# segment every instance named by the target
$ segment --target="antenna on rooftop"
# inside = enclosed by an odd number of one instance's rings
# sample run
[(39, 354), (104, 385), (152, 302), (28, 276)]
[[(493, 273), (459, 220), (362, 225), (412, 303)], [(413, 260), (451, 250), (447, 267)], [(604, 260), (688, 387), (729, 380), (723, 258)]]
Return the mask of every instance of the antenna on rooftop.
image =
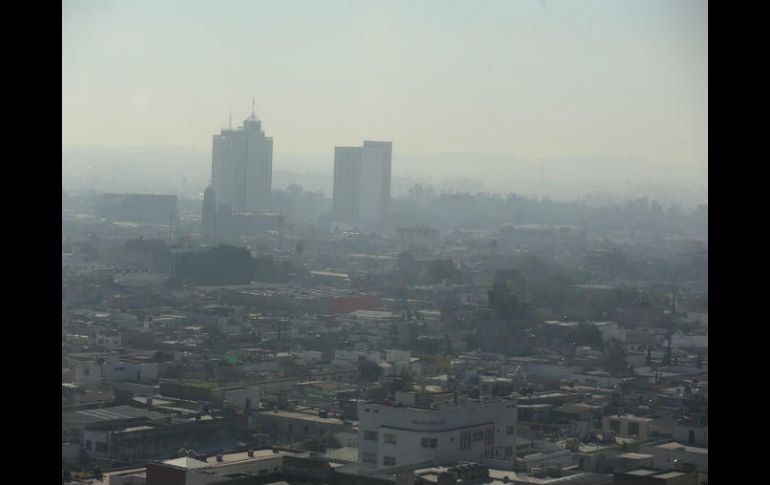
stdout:
[(673, 318), (676, 318), (677, 306), (677, 289), (678, 288), (674, 287), (672, 293), (671, 313)]
[(253, 96), (252, 101), (252, 110), (251, 114), (252, 118), (256, 118), (255, 109), (255, 99)]

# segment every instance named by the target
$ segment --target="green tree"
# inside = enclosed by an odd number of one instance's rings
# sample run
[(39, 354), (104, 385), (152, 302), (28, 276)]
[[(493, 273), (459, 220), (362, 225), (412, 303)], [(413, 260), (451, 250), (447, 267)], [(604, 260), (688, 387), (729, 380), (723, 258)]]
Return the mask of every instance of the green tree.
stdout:
[(358, 363), (359, 379), (365, 382), (375, 382), (381, 377), (383, 372), (381, 367), (374, 362), (368, 360), (364, 360)]
[(514, 288), (522, 288), (522, 282), (510, 276), (515, 275), (521, 276), (515, 269), (514, 273), (508, 272), (498, 273), (495, 278), (492, 287), (488, 292), (488, 306), (494, 310), (497, 317), (501, 319), (520, 321), (531, 319), (533, 316), (533, 311), (531, 307)]
[(455, 263), (450, 259), (432, 260), (428, 265), (427, 271), (428, 281), (431, 283), (440, 283), (444, 281), (456, 282), (461, 280), (461, 274)]
[(628, 373), (627, 353), (623, 345), (619, 340), (612, 338), (605, 346), (602, 360), (603, 368), (613, 376), (626, 376)]
[(311, 374), (309, 370), (305, 365), (290, 360), (285, 362), (284, 362), (282, 366), (285, 377), (305, 377)]
[(248, 250), (244, 248), (224, 244), (213, 248), (178, 255), (175, 259), (173, 281), (182, 282), (188, 281), (192, 284), (217, 285), (232, 284), (246, 284), (250, 282), (254, 272), (254, 260)]
[(554, 273), (549, 275), (542, 280), (532, 285), (531, 292), (534, 304), (550, 308), (560, 313), (568, 303), (569, 289), (574, 285), (574, 281), (570, 278), (557, 273)]
[(604, 346), (604, 341), (601, 333), (595, 325), (585, 324), (580, 324), (572, 330), (571, 337), (576, 346), (589, 346), (593, 349), (602, 349)]

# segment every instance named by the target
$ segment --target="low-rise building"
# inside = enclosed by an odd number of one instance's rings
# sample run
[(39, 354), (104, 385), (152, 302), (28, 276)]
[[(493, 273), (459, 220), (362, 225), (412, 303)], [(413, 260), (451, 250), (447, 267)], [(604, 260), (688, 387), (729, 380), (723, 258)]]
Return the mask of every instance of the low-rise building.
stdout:
[(158, 420), (166, 418), (168, 414), (129, 405), (74, 410), (62, 413), (62, 442), (80, 442), (87, 451), (87, 443), (81, 440), (81, 435), (87, 428), (98, 425), (105, 425), (120, 426), (139, 421)]
[(463, 399), (459, 400), (448, 399), (432, 408), (398, 405), (381, 402), (361, 401), (358, 405), (359, 429), (359, 461), (374, 466), (394, 466), (424, 460), (452, 461), (463, 460), (492, 460), (513, 461), (515, 445), (517, 411), (515, 399), (498, 399), (484, 400)]
[(329, 437), (336, 433), (352, 430), (352, 424), (341, 419), (329, 415), (322, 411), (317, 411), (313, 414), (304, 412), (279, 410), (257, 412), (253, 417), (250, 427), (269, 435), (278, 443), (294, 443), (311, 439)]
[(668, 470), (664, 471), (650, 468), (637, 468), (637, 469), (615, 474), (613, 480), (613, 485), (700, 485), (697, 472), (689, 472), (673, 470)]
[(672, 467), (676, 463), (685, 466), (690, 466), (700, 470), (708, 471), (708, 449), (699, 447), (687, 446), (677, 442), (673, 441), (671, 442), (644, 447), (644, 452), (653, 455), (653, 465), (655, 468), (664, 469)]
[(614, 435), (621, 437), (638, 439), (643, 441), (648, 439), (650, 432), (650, 425), (654, 422), (654, 418), (641, 417), (630, 415), (615, 415), (611, 416), (604, 416), (602, 420), (602, 433), (614, 433)]
[(180, 418), (174, 422), (152, 421), (139, 422), (128, 425), (120, 425), (104, 424), (91, 426), (83, 432), (84, 451), (92, 459), (124, 462), (128, 462), (155, 457), (169, 456), (182, 447), (203, 447), (228, 441), (246, 426), (242, 415), (218, 416), (204, 415), (186, 418)]

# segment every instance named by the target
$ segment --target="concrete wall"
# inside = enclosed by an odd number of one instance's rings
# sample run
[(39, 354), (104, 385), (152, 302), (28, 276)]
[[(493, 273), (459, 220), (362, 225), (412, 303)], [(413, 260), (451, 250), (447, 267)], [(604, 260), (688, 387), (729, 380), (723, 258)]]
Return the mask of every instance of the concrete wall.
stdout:
[(172, 467), (158, 463), (148, 463), (147, 466), (146, 485), (186, 485), (186, 472), (184, 469)]
[(229, 389), (223, 390), (223, 399), (240, 409), (246, 409), (247, 400), (251, 409), (255, 409), (258, 405), (263, 396), (262, 390), (258, 388), (248, 388)]
[[(602, 432), (607, 433), (613, 432), (618, 436), (635, 438), (640, 440), (644, 440), (648, 439), (650, 428), (652, 421), (641, 419), (631, 416), (604, 416), (602, 420)], [(638, 433), (634, 434), (631, 434), (630, 425), (635, 422), (638, 426)], [(610, 423), (613, 421), (619, 421), (619, 430), (612, 430)]]
[(118, 473), (107, 475), (105, 477), (105, 485), (146, 485), (146, 476), (141, 472), (133, 472), (131, 473)]
[(72, 365), (74, 383), (86, 389), (96, 389), (101, 383), (103, 376), (102, 366), (94, 362), (75, 361)]
[(302, 419), (287, 415), (267, 411), (256, 414), (253, 421), (253, 426), (262, 433), (266, 433), (278, 443), (288, 444), (314, 438), (324, 438), (349, 429), (349, 426), (340, 420), (334, 419), (327, 420), (317, 419)]
[[(515, 445), (516, 405), (514, 401), (499, 400), (481, 403), (461, 401), (456, 405), (450, 403), (437, 410), (360, 402), (358, 407), (359, 425), (359, 461), (365, 461), (371, 457), (376, 457), (376, 466), (386, 466), (385, 457), (394, 457), (396, 466), (412, 462), (434, 459), (475, 461), (485, 458), (511, 459)], [(367, 439), (366, 431), (376, 433), (376, 439)], [(391, 442), (394, 435), (396, 443)]]
[[(676, 441), (693, 446), (708, 446), (708, 427), (701, 427), (681, 425), (674, 425), (672, 432), (672, 436)], [(690, 441), (691, 432), (694, 439)]]
[(219, 464), (216, 466), (217, 474), (206, 473), (207, 469), (195, 469), (187, 471), (186, 481), (186, 485), (205, 485), (211, 483), (222, 483), (223, 476), (227, 474), (234, 474), (238, 473), (247, 474), (251, 473), (256, 476), (264, 476), (283, 473), (283, 456), (276, 456), (274, 457), (250, 461), (245, 463)]
[[(84, 430), (81, 439), (81, 446), (88, 456), (93, 458), (102, 459), (108, 458), (109, 454), (108, 432), (96, 430)], [(90, 443), (90, 451), (88, 448)]]
[(555, 468), (560, 469), (577, 464), (577, 454), (567, 450), (561, 450), (550, 453), (537, 453), (521, 458), (520, 462), (530, 469), (537, 468)]
[(116, 364), (105, 364), (104, 371), (106, 381), (122, 381), (146, 383), (153, 383), (157, 381), (159, 368), (159, 363), (143, 363), (125, 362), (121, 361)]

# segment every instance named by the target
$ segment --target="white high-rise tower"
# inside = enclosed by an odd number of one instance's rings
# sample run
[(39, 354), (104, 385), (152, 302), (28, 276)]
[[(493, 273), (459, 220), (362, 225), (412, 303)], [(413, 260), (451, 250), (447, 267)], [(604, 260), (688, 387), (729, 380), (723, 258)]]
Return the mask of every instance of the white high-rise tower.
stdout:
[(212, 163), (212, 186), (218, 205), (227, 205), (235, 212), (263, 212), (269, 210), (271, 190), (273, 141), (272, 137), (266, 137), (261, 127), (261, 122), (256, 116), (253, 105), (251, 116), (245, 120), (243, 126), (236, 129), (223, 129), (220, 134), (213, 137)]

